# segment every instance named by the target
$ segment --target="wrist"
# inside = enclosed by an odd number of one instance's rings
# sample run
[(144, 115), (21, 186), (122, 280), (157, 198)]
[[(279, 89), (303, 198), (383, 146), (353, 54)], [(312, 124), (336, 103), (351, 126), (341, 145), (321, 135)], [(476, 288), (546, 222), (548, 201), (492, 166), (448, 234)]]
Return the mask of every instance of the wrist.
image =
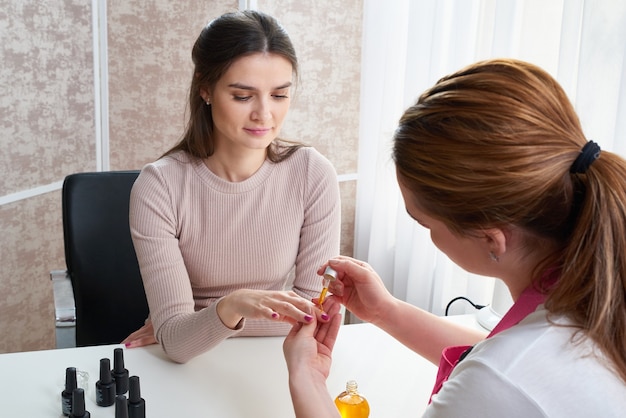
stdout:
[(380, 328), (384, 329), (386, 324), (387, 324), (391, 321), (393, 321), (397, 318), (398, 302), (399, 300), (394, 297), (390, 297), (389, 299), (384, 302), (378, 311), (378, 315), (375, 316), (370, 322), (374, 325)]
[(289, 371), (289, 388), (295, 412), (297, 418), (316, 418), (321, 416), (326, 417), (339, 417), (338, 411), (333, 403), (326, 386), (326, 379), (322, 374), (301, 368), (297, 371)]
[(236, 306), (236, 291), (229, 294), (220, 299), (217, 305), (216, 310), (218, 316), (222, 322), (225, 326), (231, 329), (236, 329), (243, 319), (244, 317), (237, 311)]

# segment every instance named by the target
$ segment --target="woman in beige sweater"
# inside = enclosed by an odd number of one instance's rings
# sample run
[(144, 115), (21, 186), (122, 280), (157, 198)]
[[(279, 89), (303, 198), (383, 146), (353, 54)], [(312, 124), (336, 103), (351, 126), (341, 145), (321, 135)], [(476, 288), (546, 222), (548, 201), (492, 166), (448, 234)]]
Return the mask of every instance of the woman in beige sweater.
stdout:
[(335, 170), (326, 158), (312, 148), (276, 139), (289, 107), (293, 78), (297, 73), (297, 59), (288, 35), (275, 19), (255, 10), (225, 14), (203, 29), (193, 48), (192, 55), (195, 66), (189, 95), (190, 119), (182, 140), (157, 161), (145, 166), (135, 184), (131, 195), (130, 218), (131, 230), (150, 309), (150, 321), (124, 341), (128, 348), (158, 341), (171, 360), (184, 363), (230, 336), (285, 335), (295, 322), (314, 323), (313, 316), (323, 321), (328, 319), (311, 301), (320, 291), (321, 281), (316, 272), (318, 265), (339, 252), (340, 200)]

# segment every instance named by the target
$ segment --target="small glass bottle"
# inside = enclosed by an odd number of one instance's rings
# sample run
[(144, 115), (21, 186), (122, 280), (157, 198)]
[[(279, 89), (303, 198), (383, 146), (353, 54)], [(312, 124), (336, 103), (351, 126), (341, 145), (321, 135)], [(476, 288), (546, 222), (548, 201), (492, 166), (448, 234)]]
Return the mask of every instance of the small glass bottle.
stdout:
[(358, 393), (358, 387), (357, 382), (353, 380), (349, 380), (346, 384), (346, 391), (339, 394), (335, 400), (335, 404), (342, 418), (369, 418), (370, 408), (368, 402), (362, 395)]

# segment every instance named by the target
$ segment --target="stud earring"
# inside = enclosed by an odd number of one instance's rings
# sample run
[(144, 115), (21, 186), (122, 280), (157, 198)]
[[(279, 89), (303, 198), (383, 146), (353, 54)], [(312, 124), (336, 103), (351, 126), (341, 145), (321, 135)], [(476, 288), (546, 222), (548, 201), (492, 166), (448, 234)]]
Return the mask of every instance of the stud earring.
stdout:
[(211, 103), (210, 102), (210, 100), (206, 100), (206, 104), (208, 107)]
[(499, 262), (499, 257), (492, 251), (490, 251), (489, 255), (492, 261), (497, 262), (495, 263)]

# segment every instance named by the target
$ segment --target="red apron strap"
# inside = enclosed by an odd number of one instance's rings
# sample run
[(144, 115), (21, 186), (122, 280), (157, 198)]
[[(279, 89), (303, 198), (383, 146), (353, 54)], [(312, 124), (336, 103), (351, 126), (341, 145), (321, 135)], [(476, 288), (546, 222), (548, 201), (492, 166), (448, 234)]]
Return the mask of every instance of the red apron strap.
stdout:
[(527, 316), (536, 310), (538, 306), (545, 302), (545, 295), (537, 290), (534, 285), (532, 285), (525, 289), (518, 299), (498, 323), (490, 333), (487, 338), (488, 338), (496, 334), (517, 324)]
[(460, 360), (462, 355), (472, 349), (472, 346), (451, 346), (443, 349), (440, 361), (437, 375), (434, 387), (431, 396), (438, 392), (443, 384), (445, 382), (455, 366)]
[[(532, 284), (522, 293), (518, 299), (490, 333), (487, 337), (488, 338), (517, 324), (527, 316), (536, 310), (538, 306), (545, 301), (545, 295), (537, 290)], [(470, 351), (473, 346), (452, 346), (443, 349), (435, 384), (430, 398), (439, 391), (444, 383), (448, 378), (456, 364), (463, 358), (460, 357)]]

